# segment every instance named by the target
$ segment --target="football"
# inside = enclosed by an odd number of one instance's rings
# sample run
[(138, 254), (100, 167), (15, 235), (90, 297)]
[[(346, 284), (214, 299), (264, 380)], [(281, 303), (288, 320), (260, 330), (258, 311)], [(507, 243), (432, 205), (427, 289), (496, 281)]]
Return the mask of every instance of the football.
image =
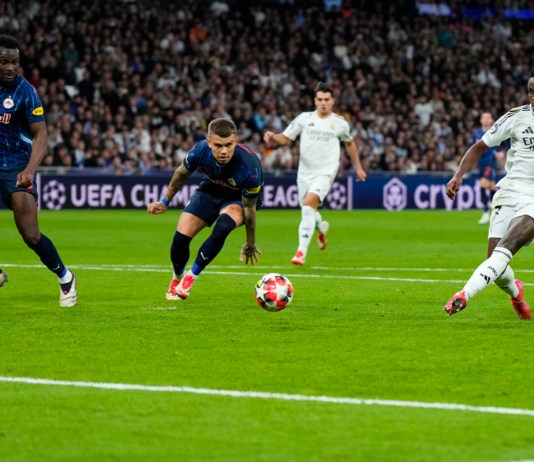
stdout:
[(0, 270), (0, 287), (2, 287), (8, 280), (7, 274), (1, 269)]
[(275, 273), (270, 273), (265, 275), (256, 283), (255, 290), (255, 297), (259, 306), (267, 311), (274, 312), (283, 310), (291, 303), (294, 291), (291, 283), (287, 277), (281, 274)]

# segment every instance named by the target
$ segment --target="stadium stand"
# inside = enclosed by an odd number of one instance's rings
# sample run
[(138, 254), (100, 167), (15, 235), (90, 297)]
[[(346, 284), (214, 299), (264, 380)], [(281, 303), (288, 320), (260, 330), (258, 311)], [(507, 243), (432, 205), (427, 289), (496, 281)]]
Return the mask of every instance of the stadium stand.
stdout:
[[(533, 16), (527, 1), (501, 2), (501, 9), (489, 9), (487, 2), (343, 1), (223, 1), (170, 2), (151, 0), (104, 2), (20, 0), (0, 3), (0, 32), (14, 34), (23, 44), (22, 72), (38, 89), (44, 103), (50, 135), (50, 151), (43, 166), (68, 170), (92, 169), (119, 174), (147, 174), (176, 167), (190, 147), (202, 138), (210, 119), (228, 115), (237, 123), (241, 140), (257, 150), (269, 170), (295, 169), (298, 143), (287, 149), (267, 150), (259, 136), (266, 129), (280, 130), (305, 107), (313, 109), (312, 90), (317, 80), (326, 80), (336, 89), (337, 111), (351, 121), (365, 170), (415, 173), (418, 171), (452, 171), (468, 146), (482, 110), (498, 115), (507, 108), (527, 102), (525, 88), (534, 49)], [(348, 159), (344, 159), (343, 169), (349, 168)]]

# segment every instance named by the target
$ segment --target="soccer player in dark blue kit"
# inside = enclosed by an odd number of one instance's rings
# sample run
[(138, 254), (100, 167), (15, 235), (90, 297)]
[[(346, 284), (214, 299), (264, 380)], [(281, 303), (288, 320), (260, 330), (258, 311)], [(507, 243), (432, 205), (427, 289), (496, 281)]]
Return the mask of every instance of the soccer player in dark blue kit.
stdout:
[[(478, 166), (481, 196), (481, 200), (483, 204), (483, 212), (482, 216), (478, 222), (480, 224), (487, 224), (490, 220), (490, 212), (492, 200), (496, 190), (496, 172), (497, 168), (496, 163), (497, 148), (493, 147), (488, 149), (482, 156), (478, 162)], [(472, 140), (473, 144), (479, 141), (486, 131), (490, 129), (494, 122), (492, 114), (488, 112), (483, 112), (480, 117), (480, 121), (481, 127), (473, 131)]]
[[(261, 252), (256, 246), (256, 210), (260, 205), (263, 192), (263, 173), (260, 161), (256, 153), (238, 142), (235, 123), (228, 119), (221, 118), (212, 120), (208, 127), (208, 138), (198, 143), (189, 151), (182, 164), (175, 170), (164, 196), (160, 201), (147, 204), (148, 213), (159, 214), (166, 212), (174, 196), (183, 186), (189, 176), (197, 170), (205, 175), (180, 216), (171, 247), (171, 261), (173, 265), (174, 273), (166, 295), (167, 300), (185, 299), (189, 296), (192, 285), (203, 270), (220, 252), (228, 235), (236, 228), (245, 225), (246, 231), (246, 241), (241, 250), (240, 258), (245, 264), (258, 262)], [(190, 256), (190, 242), (203, 228), (214, 225), (212, 233), (201, 246), (191, 269), (184, 275), (185, 268)]]
[(36, 90), (28, 81), (18, 74), (20, 59), (20, 47), (18, 41), (10, 35), (2, 34), (0, 38), (0, 194), (6, 206), (12, 210), (17, 228), (24, 241), (39, 257), (46, 267), (57, 275), (60, 285), (60, 307), (71, 307), (77, 304), (76, 278), (64, 265), (54, 245), (49, 238), (40, 232), (38, 221), (37, 194), (34, 181), (35, 173), (46, 153), (48, 146), (48, 137), (43, 107)]

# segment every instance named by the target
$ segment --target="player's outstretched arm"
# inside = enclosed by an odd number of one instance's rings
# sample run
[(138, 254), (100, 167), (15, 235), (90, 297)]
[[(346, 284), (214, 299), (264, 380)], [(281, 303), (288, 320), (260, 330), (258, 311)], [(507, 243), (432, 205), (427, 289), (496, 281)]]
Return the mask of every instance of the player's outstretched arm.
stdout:
[(449, 198), (453, 200), (460, 188), (464, 174), (471, 170), (474, 165), (476, 164), (488, 147), (482, 140), (479, 140), (468, 149), (464, 155), (458, 167), (451, 180), (447, 184), (446, 193)]
[(288, 144), (291, 140), (287, 137), (284, 135), (280, 133), (276, 134), (274, 132), (270, 131), (266, 131), (263, 136), (263, 139), (266, 144), (271, 147), (275, 147)]
[(366, 173), (363, 168), (361, 164), (358, 149), (356, 144), (354, 140), (352, 140), (345, 143), (345, 147), (350, 156), (351, 160), (353, 164), (356, 168), (356, 177), (357, 181), (365, 181), (366, 177)]
[(261, 250), (256, 247), (255, 241), (256, 219), (256, 204), (257, 200), (256, 197), (252, 198), (242, 197), (243, 204), (244, 222), (246, 230), (246, 242), (241, 249), (240, 256), (240, 260), (245, 262), (245, 264), (251, 263), (253, 265), (259, 262), (259, 257), (262, 253)]
[(149, 203), (147, 206), (147, 211), (152, 214), (162, 214), (167, 210), (170, 203), (177, 192), (182, 188), (185, 183), (186, 179), (192, 174), (187, 169), (182, 163), (175, 171), (168, 186), (164, 197), (160, 201)]

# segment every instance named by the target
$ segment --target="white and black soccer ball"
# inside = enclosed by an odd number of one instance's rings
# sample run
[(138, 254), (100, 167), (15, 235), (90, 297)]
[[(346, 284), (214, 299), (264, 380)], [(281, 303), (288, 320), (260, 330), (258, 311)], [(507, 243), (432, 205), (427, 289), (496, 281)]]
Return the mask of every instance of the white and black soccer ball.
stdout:
[(0, 270), (0, 289), (8, 280), (7, 274), (1, 269)]
[(293, 286), (287, 277), (278, 273), (270, 273), (265, 275), (256, 283), (255, 290), (255, 298), (259, 306), (267, 311), (274, 312), (283, 310), (291, 303), (294, 291)]
[(47, 209), (54, 210), (58, 210), (62, 208), (66, 201), (66, 190), (65, 186), (61, 183), (55, 180), (52, 180), (43, 187), (43, 201)]

